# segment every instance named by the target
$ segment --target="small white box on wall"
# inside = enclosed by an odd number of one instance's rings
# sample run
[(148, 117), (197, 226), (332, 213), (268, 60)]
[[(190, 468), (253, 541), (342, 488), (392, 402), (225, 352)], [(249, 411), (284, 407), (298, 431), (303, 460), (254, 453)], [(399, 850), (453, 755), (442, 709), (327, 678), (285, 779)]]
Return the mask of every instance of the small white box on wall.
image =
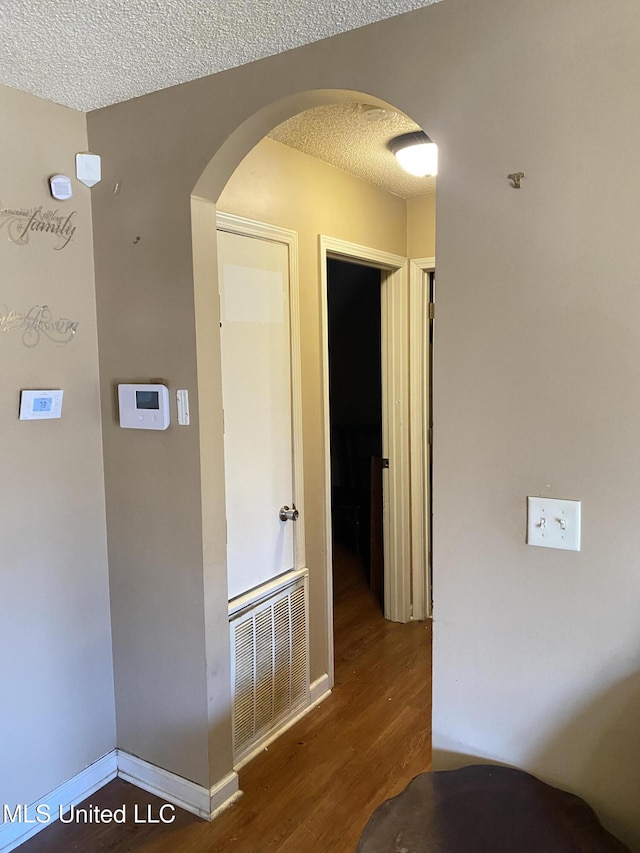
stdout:
[(101, 156), (87, 152), (76, 153), (76, 176), (79, 181), (88, 187), (91, 187), (101, 181)]
[(38, 420), (60, 418), (62, 409), (63, 390), (22, 390), (21, 393), (19, 417), (20, 420)]
[(169, 392), (166, 386), (159, 384), (118, 384), (118, 391), (120, 426), (124, 428), (154, 430), (166, 430), (170, 423)]

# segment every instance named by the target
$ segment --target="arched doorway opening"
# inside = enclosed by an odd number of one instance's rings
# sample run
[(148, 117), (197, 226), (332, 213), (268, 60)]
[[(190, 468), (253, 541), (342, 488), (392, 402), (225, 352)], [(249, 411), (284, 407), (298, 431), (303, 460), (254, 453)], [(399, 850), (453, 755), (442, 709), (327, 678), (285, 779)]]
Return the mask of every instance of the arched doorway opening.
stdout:
[[(424, 401), (411, 412), (409, 389), (422, 386), (427, 378), (424, 340), (413, 348), (420, 356), (410, 359), (409, 312), (413, 291), (423, 286), (422, 280), (410, 283), (406, 198), (389, 201), (394, 214), (375, 216), (374, 190), (348, 204), (346, 193), (335, 191), (330, 210), (321, 222), (313, 215), (322, 207), (312, 195), (314, 176), (291, 178), (272, 148), (281, 142), (270, 140), (265, 153), (263, 140), (273, 127), (305, 110), (336, 104), (365, 104), (382, 111), (392, 108), (362, 93), (327, 91), (307, 93), (274, 105), (246, 122), (222, 147), (198, 181), (192, 198), (197, 332), (200, 401), (208, 399), (207, 387), (225, 397), (225, 385), (239, 387), (237, 378), (225, 378), (225, 333), (233, 323), (251, 319), (229, 311), (220, 269), (246, 267), (240, 259), (227, 256), (220, 260), (221, 243), (214, 238), (216, 232), (257, 237), (256, 222), (294, 232), (299, 249), (289, 240), (286, 265), (290, 273), (299, 267), (301, 286), (289, 301), (289, 314), (298, 324), (299, 349), (292, 362), (291, 375), (299, 371), (299, 424), (303, 437), (299, 462), (305, 497), (300, 520), (306, 547), (296, 549), (289, 571), (305, 573), (305, 616), (309, 639), (307, 661), (309, 685), (302, 704), (294, 705), (290, 717), (278, 715), (277, 640), (266, 654), (265, 677), (274, 684), (274, 694), (263, 700), (253, 694), (246, 700), (253, 716), (249, 725), (255, 736), (237, 755), (242, 761), (325, 696), (334, 684), (333, 662), (332, 531), (330, 442), (326, 299), (326, 260), (338, 257), (377, 268), (386, 287), (387, 362), (387, 446), (396, 441), (389, 471), (395, 479), (396, 503), (386, 501), (390, 520), (395, 526), (385, 570), (393, 578), (396, 607), (391, 616), (401, 622), (427, 615), (423, 600), (423, 612), (411, 613), (419, 570), (427, 586), (428, 525), (422, 524), (423, 563), (418, 571), (419, 556), (414, 535), (418, 520), (427, 519), (424, 459), (418, 476), (412, 472), (410, 450), (427, 438)], [(274, 639), (277, 601), (268, 604), (268, 591), (282, 593), (288, 570), (281, 565), (238, 586), (229, 580), (230, 616), (247, 613), (253, 600), (259, 607), (244, 628), (255, 644), (260, 619)], [(264, 680), (258, 671), (260, 650), (254, 643), (248, 654), (252, 661), (247, 677), (254, 687)], [(203, 494), (211, 479), (221, 477), (220, 457), (209, 467), (203, 450)], [(257, 339), (257, 326), (235, 353), (246, 353)], [(256, 719), (255, 708), (263, 701), (270, 705), (273, 715)], [(287, 238), (274, 233), (262, 235), (268, 244), (287, 243)], [(275, 198), (273, 187), (274, 177), (289, 188)], [(422, 508), (411, 502), (420, 480)], [(269, 322), (269, 308), (264, 316), (252, 320), (260, 326)], [(224, 466), (228, 486), (232, 462), (227, 456)], [(245, 222), (220, 219), (220, 210)], [(284, 422), (291, 422), (290, 413), (277, 412)], [(256, 273), (246, 293), (255, 293)], [(239, 639), (232, 634), (231, 644), (235, 651)], [(292, 612), (292, 599), (281, 607)], [(254, 461), (248, 475), (256, 480)], [(218, 289), (223, 295), (222, 307), (218, 301)], [(231, 526), (226, 506), (227, 530)], [(236, 660), (247, 658), (242, 650)], [(234, 685), (242, 678), (235, 672)], [(352, 225), (345, 226), (347, 213)], [(280, 502), (290, 501), (285, 493)]]

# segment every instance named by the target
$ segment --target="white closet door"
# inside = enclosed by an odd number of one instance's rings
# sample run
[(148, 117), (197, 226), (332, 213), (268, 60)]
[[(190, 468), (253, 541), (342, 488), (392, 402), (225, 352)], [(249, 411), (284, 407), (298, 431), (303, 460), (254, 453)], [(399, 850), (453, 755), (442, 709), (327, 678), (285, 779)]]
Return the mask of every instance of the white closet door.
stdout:
[(218, 230), (218, 256), (221, 308), (222, 376), (225, 432), (224, 437), (229, 599), (233, 598), (295, 567), (294, 521), (280, 521), (279, 512), (282, 506), (292, 507), (294, 501), (292, 420), (291, 353), (289, 293), (289, 248), (286, 244)]

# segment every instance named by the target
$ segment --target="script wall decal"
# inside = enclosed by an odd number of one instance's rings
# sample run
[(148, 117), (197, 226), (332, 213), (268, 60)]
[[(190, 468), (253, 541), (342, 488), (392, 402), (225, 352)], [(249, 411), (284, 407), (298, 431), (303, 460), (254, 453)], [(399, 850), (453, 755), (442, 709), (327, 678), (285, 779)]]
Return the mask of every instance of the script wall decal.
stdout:
[(32, 238), (48, 238), (52, 240), (52, 246), (54, 250), (59, 251), (65, 248), (73, 238), (76, 231), (76, 226), (74, 221), (77, 211), (71, 211), (67, 214), (60, 214), (58, 209), (46, 209), (42, 205), (29, 208), (19, 208), (15, 209), (0, 207), (0, 230), (5, 228), (10, 242), (22, 246), (28, 245)]
[(36, 305), (26, 312), (18, 312), (5, 308), (4, 313), (0, 315), (0, 333), (21, 332), (23, 345), (32, 348), (39, 344), (43, 336), (61, 346), (67, 344), (72, 340), (80, 322), (64, 318), (55, 319), (47, 305)]

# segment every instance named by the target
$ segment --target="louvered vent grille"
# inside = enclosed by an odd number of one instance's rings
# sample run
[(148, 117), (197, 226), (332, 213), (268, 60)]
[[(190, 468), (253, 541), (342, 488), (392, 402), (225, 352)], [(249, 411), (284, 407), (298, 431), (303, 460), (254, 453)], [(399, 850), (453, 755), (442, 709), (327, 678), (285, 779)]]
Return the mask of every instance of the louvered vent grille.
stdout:
[(267, 600), (262, 599), (252, 608), (245, 608), (230, 620), (234, 684), (234, 758), (236, 763), (263, 740), (272, 735), (279, 726), (309, 701), (307, 576), (296, 579), (289, 587), (281, 588)]

